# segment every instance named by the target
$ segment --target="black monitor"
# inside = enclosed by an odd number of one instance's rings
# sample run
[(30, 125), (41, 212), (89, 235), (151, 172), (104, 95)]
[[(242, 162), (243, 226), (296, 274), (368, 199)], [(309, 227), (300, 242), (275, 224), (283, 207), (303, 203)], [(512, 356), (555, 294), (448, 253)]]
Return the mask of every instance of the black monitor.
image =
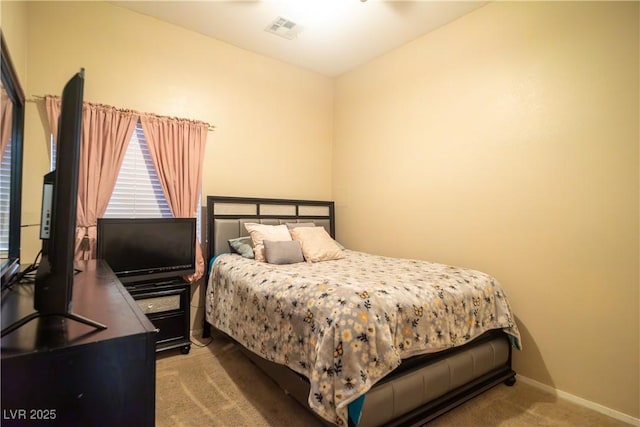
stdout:
[(56, 156), (55, 169), (44, 177), (41, 225), (42, 257), (36, 274), (34, 302), (34, 308), (41, 313), (65, 313), (71, 311), (71, 305), (73, 285), (79, 163), (82, 126), (82, 112), (84, 77), (84, 69), (71, 78), (64, 88), (62, 95), (58, 133), (56, 141)]
[(99, 218), (97, 225), (97, 258), (105, 260), (123, 283), (129, 283), (156, 280), (166, 278), (174, 278), (194, 273), (195, 266), (196, 218)]
[(80, 151), (81, 147), (84, 76), (83, 68), (68, 81), (63, 90), (61, 102), (61, 111), (56, 142), (56, 169), (44, 176), (41, 221), (42, 257), (37, 269), (34, 288), (34, 308), (36, 312), (3, 330), (2, 336), (8, 333), (37, 317), (48, 316), (59, 316), (81, 322), (100, 329), (107, 327), (72, 313), (72, 294), (75, 269), (74, 262)]

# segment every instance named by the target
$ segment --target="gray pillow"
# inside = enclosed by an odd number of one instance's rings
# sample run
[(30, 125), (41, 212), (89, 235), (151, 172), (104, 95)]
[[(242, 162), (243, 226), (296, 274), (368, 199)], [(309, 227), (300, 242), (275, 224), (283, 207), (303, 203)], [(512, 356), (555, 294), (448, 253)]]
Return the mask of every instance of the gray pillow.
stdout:
[(251, 237), (246, 236), (228, 240), (229, 247), (232, 253), (237, 253), (246, 258), (254, 259), (254, 254), (253, 249), (251, 245)]
[(273, 264), (289, 264), (303, 262), (304, 259), (300, 242), (292, 240), (293, 241), (272, 241), (264, 240), (263, 242), (265, 249), (265, 257), (267, 262)]

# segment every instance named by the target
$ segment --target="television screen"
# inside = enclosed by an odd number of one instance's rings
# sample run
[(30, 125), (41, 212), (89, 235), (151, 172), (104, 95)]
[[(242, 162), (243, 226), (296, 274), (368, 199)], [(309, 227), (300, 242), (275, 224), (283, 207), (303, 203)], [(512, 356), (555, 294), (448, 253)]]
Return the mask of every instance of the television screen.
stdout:
[(104, 259), (123, 283), (128, 283), (163, 278), (177, 277), (195, 272), (195, 252), (196, 218), (147, 218), (141, 219), (99, 218), (97, 229), (97, 254), (98, 258)]

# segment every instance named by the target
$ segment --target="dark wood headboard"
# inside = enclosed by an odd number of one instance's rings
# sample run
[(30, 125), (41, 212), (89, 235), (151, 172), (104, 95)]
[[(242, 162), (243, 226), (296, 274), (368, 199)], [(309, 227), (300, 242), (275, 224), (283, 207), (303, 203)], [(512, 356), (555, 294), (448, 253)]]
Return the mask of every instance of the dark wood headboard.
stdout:
[[(208, 259), (220, 253), (229, 252), (226, 239), (247, 235), (246, 231), (242, 225), (246, 222), (255, 222), (269, 224), (282, 224), (288, 222), (314, 222), (325, 227), (332, 238), (335, 238), (335, 222), (334, 201), (280, 199), (218, 196), (207, 196), (207, 217), (206, 221), (207, 255)], [(216, 233), (224, 233), (224, 236), (216, 236)]]

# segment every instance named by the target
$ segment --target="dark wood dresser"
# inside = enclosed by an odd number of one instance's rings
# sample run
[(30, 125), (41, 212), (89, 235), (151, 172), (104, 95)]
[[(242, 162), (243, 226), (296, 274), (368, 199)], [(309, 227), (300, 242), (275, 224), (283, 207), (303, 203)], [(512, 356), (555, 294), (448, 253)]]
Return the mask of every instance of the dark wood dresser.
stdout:
[[(77, 264), (80, 271), (74, 278), (72, 312), (105, 325), (108, 329), (98, 330), (84, 324), (54, 316), (35, 319), (3, 337), (1, 343), (1, 425), (6, 426), (19, 425), (102, 426), (153, 426), (155, 418), (155, 357), (156, 329), (104, 261), (93, 260)], [(3, 329), (33, 311), (33, 285), (19, 285), (2, 295), (1, 317)]]

